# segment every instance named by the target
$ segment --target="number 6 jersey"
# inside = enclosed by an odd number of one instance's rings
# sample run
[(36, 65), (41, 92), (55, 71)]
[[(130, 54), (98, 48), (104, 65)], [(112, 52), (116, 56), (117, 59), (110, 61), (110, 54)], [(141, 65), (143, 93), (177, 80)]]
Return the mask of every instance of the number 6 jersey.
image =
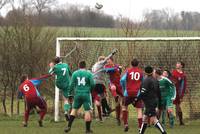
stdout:
[(42, 82), (44, 80), (51, 76), (52, 75), (44, 75), (38, 78), (28, 79), (23, 82), (19, 87), (19, 89), (23, 94), (27, 100), (37, 97), (41, 96), (40, 95), (39, 91), (38, 91), (36, 86), (39, 86)]

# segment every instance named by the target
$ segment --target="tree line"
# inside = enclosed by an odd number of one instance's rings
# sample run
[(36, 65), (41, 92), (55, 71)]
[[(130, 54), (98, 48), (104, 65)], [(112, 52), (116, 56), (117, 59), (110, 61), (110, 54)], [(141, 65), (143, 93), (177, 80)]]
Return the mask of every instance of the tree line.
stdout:
[[(37, 5), (33, 6), (33, 3), (23, 3), (20, 7), (14, 8), (7, 13), (5, 17), (0, 16), (0, 25), (3, 26), (8, 21), (6, 20), (11, 20), (13, 15), (17, 14), (18, 16), (22, 16), (25, 9), (27, 14), (34, 20), (40, 21), (45, 26), (67, 26), (88, 27), (111, 27), (109, 28), (115, 27), (115, 22), (116, 24), (117, 20), (115, 20), (113, 16), (106, 14), (100, 10), (86, 6), (78, 5), (67, 5), (64, 7), (52, 8), (52, 5), (46, 5), (49, 7), (44, 6), (43, 8), (40, 4), (42, 3), (37, 3)], [(49, 1), (47, 0), (40, 0), (43, 1)]]
[(10, 4), (13, 8), (4, 16), (0, 16), (0, 26), (5, 26), (8, 20), (12, 21), (12, 16), (17, 14), (18, 16), (22, 16), (24, 11), (32, 20), (39, 21), (45, 26), (66, 26), (89, 27), (107, 27), (111, 28), (115, 27), (120, 28), (123, 22), (128, 19), (131, 24), (138, 25), (143, 25), (143, 28), (148, 29), (154, 29), (161, 30), (165, 29), (182, 30), (200, 30), (200, 13), (198, 12), (183, 11), (179, 12), (174, 12), (174, 10), (170, 9), (155, 10), (151, 10), (144, 12), (143, 19), (140, 21), (136, 22), (128, 18), (123, 16), (119, 16), (115, 18), (112, 16), (105, 13), (101, 10), (95, 9), (94, 7), (90, 7), (81, 5), (75, 5), (67, 4), (62, 7), (60, 6), (56, 7), (56, 1), (52, 0), (18, 0), (20, 6), (16, 7), (12, 0), (0, 0), (0, 9), (3, 8), (6, 4)]
[[(96, 27), (121, 28), (122, 23), (126, 20), (128, 19), (130, 23), (134, 24), (135, 25), (140, 25), (142, 24), (144, 29), (148, 29), (167, 30), (171, 29), (172, 30), (199, 30), (200, 28), (200, 13), (198, 12), (181, 11), (180, 13), (175, 12), (172, 10), (168, 9), (156, 10), (152, 10), (144, 13), (143, 19), (142, 20), (138, 22), (134, 22), (134, 21), (126, 17), (120, 16), (116, 18), (110, 15), (106, 14), (100, 10), (95, 9), (90, 7), (78, 5), (78, 6), (73, 5), (69, 5), (64, 8), (57, 8), (53, 9), (49, 7), (48, 9), (44, 8), (45, 10), (40, 9), (39, 8), (37, 12), (29, 9), (29, 10), (25, 12), (33, 19), (31, 20), (39, 21), (45, 26), (70, 26), (75, 27), (73, 26), (82, 27)], [(9, 19), (11, 23), (12, 21), (12, 16), (17, 14), (18, 16), (22, 16), (24, 11), (26, 7), (22, 6), (23, 7), (14, 8), (8, 12), (6, 16), (4, 17), (0, 16), (0, 26), (2, 26), (6, 25), (6, 24)]]
[(163, 9), (161, 10), (153, 10), (145, 13), (144, 16), (144, 23), (146, 23), (146, 28), (156, 29), (160, 30), (161, 29), (182, 30), (199, 30), (200, 28), (200, 13), (198, 12), (182, 11), (178, 13), (177, 13), (170, 9)]

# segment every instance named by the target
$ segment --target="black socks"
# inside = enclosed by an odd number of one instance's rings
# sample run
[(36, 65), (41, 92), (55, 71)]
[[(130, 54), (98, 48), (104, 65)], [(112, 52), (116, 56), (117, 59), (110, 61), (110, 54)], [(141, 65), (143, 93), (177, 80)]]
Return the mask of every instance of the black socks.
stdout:
[(86, 131), (91, 131), (90, 127), (91, 125), (91, 121), (87, 121), (85, 122), (86, 124)]
[(69, 118), (68, 127), (72, 128), (71, 127), (73, 122), (75, 118), (76, 117), (72, 115), (71, 114)]
[(139, 134), (144, 134), (145, 131), (147, 127), (147, 123), (142, 123), (142, 125), (139, 131)]

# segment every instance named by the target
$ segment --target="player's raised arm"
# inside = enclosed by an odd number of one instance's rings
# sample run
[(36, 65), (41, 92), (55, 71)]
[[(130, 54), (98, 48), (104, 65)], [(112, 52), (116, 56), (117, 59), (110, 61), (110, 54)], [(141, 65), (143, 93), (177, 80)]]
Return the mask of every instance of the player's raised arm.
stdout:
[[(46, 74), (39, 77), (38, 78), (35, 78), (35, 79), (38, 79), (38, 80), (44, 80), (52, 76), (51, 74)], [(33, 79), (34, 79), (34, 78)]]
[[(117, 49), (114, 49), (112, 53), (107, 56), (108, 57), (100, 56), (98, 59), (98, 63), (99, 64), (95, 64), (96, 65), (92, 67), (92, 72), (94, 76), (101, 72), (105, 72), (106, 70), (107, 69), (103, 68), (107, 62), (107, 60), (111, 58), (117, 51)], [(97, 65), (98, 65), (99, 68), (97, 69), (96, 70)]]
[(118, 50), (116, 49), (114, 49), (113, 52), (106, 57), (105, 58), (103, 61), (104, 66), (106, 64), (108, 59), (110, 59), (113, 55), (117, 53)]
[(112, 67), (104, 67), (105, 72), (109, 73), (113, 73), (117, 71), (118, 69), (121, 75), (121, 66), (116, 65)]
[(104, 68), (104, 69), (107, 73), (111, 73), (115, 72), (115, 67), (111, 67), (113, 68)]
[(49, 67), (50, 67), (49, 72), (49, 74), (54, 74), (54, 63), (52, 62), (50, 62)]
[(43, 80), (45, 80), (53, 75), (49, 74), (45, 74), (47, 75), (43, 75), (37, 78), (33, 78), (29, 80), (34, 84), (34, 86), (40, 85), (41, 84)]

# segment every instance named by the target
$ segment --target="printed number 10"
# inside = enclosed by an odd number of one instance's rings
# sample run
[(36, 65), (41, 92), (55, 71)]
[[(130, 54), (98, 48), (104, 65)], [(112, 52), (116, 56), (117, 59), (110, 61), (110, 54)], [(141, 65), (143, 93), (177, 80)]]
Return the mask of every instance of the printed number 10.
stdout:
[(131, 72), (130, 75), (131, 75), (131, 79), (134, 80), (139, 80), (140, 78), (140, 73), (138, 72), (133, 73), (135, 72)]

